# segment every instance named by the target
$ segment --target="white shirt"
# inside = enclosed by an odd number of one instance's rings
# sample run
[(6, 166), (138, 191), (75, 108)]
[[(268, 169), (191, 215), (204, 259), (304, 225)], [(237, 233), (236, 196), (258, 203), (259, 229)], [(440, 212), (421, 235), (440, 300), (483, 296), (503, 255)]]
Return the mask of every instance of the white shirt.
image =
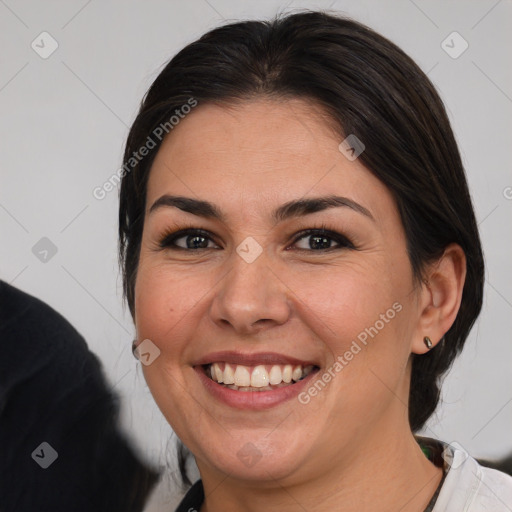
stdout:
[(443, 456), (449, 467), (445, 479), (434, 507), (433, 512), (512, 512), (512, 477), (499, 471), (482, 466), (456, 443), (445, 446), (445, 451)]

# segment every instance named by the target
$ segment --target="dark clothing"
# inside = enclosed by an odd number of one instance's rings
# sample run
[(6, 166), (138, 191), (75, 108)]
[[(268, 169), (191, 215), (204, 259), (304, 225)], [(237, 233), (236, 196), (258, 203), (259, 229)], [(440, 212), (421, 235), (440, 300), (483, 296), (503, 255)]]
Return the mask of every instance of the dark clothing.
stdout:
[(0, 512), (114, 512), (141, 511), (151, 489), (158, 479), (157, 473), (143, 465), (118, 429), (119, 402), (106, 382), (99, 359), (89, 350), (83, 337), (57, 312), (41, 301), (0, 280)]
[(202, 481), (198, 479), (192, 486), (188, 491), (180, 503), (178, 507), (175, 512), (189, 512), (191, 508), (196, 512), (199, 512), (200, 508), (204, 501), (204, 491)]

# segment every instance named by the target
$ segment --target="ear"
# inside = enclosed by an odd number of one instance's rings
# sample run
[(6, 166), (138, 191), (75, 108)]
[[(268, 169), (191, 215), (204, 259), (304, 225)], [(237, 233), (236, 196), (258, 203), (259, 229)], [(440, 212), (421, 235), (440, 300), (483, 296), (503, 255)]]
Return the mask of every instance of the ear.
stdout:
[(420, 316), (411, 347), (413, 354), (423, 354), (429, 350), (424, 341), (425, 336), (429, 337), (434, 347), (451, 327), (459, 311), (466, 274), (466, 258), (463, 250), (458, 244), (450, 244), (445, 250), (441, 258), (428, 267), (427, 274), (420, 291)]

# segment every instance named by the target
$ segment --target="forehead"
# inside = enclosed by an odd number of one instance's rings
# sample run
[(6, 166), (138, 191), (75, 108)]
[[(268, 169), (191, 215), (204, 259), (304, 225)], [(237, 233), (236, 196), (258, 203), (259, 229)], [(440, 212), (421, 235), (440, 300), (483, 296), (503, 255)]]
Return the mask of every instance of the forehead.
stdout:
[(253, 211), (300, 197), (340, 193), (364, 204), (366, 197), (373, 195), (372, 201), (390, 201), (390, 195), (385, 186), (357, 160), (351, 162), (338, 149), (343, 137), (335, 124), (320, 107), (299, 99), (282, 101), (272, 100), (247, 101), (229, 105), (211, 104), (200, 105), (176, 125), (161, 145), (151, 170), (147, 190), (148, 208), (161, 194), (170, 193), (199, 197), (240, 212), (240, 208)]

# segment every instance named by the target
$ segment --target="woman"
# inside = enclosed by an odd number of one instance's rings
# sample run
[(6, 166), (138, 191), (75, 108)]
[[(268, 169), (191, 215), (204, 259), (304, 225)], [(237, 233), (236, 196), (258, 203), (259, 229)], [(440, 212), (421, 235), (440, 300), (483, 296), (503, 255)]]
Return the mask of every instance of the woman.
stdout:
[(268, 22), (238, 22), (212, 31), (185, 48), (171, 60), (149, 89), (127, 139), (120, 196), (120, 253), (126, 297), (137, 329), (136, 344), (149, 388), (170, 425), (194, 456), (201, 476), (177, 510), (341, 510), (345, 511), (508, 510), (512, 503), (512, 478), (493, 470), (482, 468), (461, 449), (414, 435), (433, 413), (440, 397), (439, 380), (461, 350), (482, 305), (483, 259), (476, 222), (459, 153), (441, 100), (423, 72), (394, 44), (354, 21), (317, 12), (304, 12)]

